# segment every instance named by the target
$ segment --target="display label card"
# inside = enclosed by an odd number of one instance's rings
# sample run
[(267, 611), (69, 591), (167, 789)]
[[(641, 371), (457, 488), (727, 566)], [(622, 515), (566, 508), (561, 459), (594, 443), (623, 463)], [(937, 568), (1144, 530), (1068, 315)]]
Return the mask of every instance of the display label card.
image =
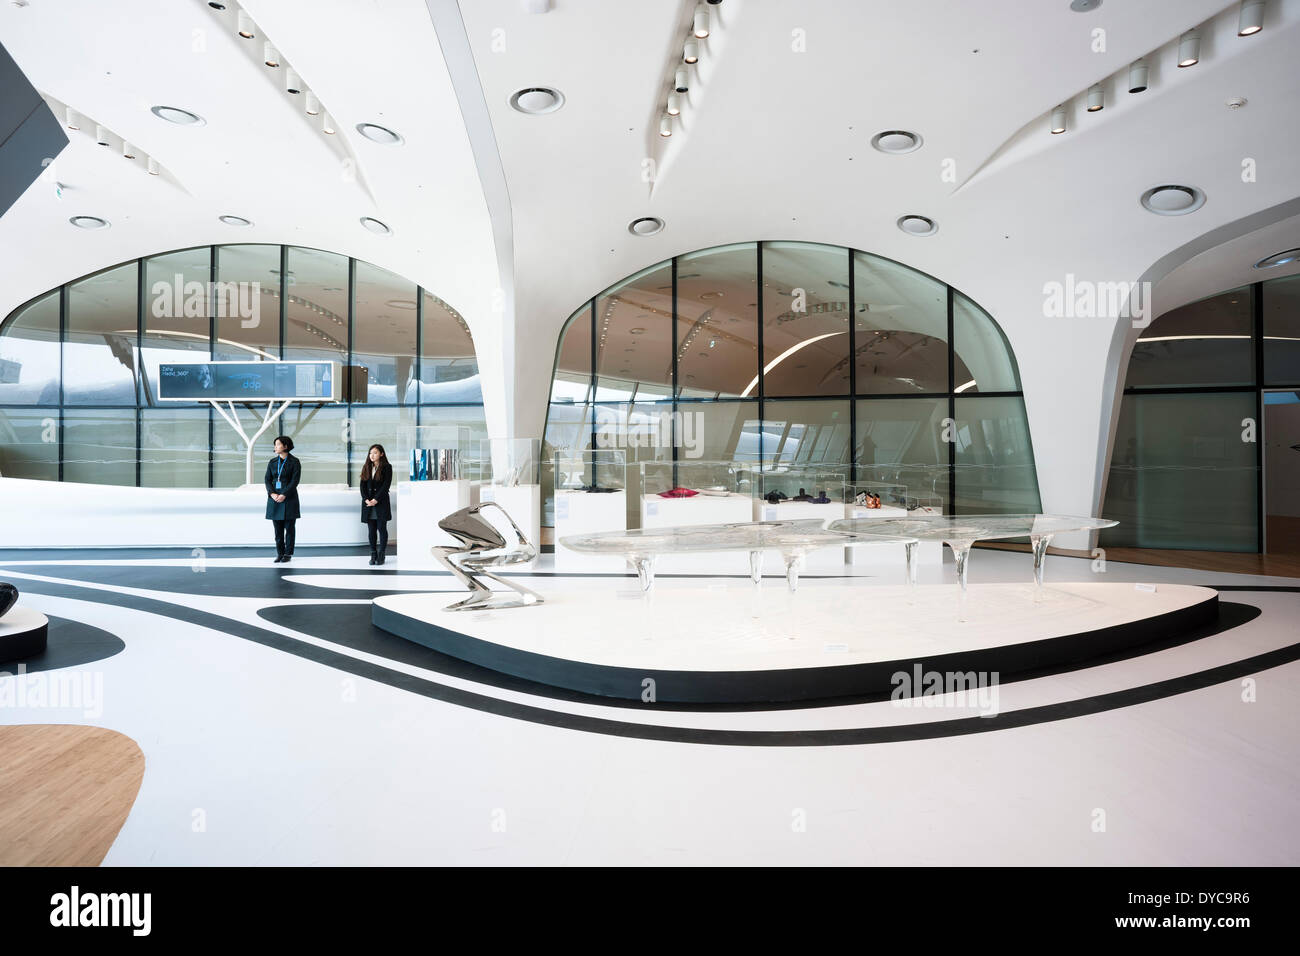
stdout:
[(765, 521), (772, 521), (777, 519), (776, 508), (768, 506), (770, 507), (764, 507), (763, 512)]
[(861, 509), (853, 509), (852, 514), (852, 518), (863, 518), (868, 516), (865, 510)]
[(1142, 592), (1156, 593), (1158, 587), (1154, 584), (1137, 583), (1135, 586), (1135, 590)]
[(647, 502), (646, 507), (646, 512), (647, 516), (658, 516), (658, 502)]
[(849, 649), (848, 644), (826, 644), (824, 647), (824, 652), (829, 653), (846, 653)]
[(562, 519), (566, 520), (570, 517), (569, 508), (570, 503), (567, 497), (557, 497), (555, 501), (555, 518)]
[(495, 501), (496, 497), (496, 488), (490, 487), (482, 487), (480, 490), (480, 502), (486, 502)]

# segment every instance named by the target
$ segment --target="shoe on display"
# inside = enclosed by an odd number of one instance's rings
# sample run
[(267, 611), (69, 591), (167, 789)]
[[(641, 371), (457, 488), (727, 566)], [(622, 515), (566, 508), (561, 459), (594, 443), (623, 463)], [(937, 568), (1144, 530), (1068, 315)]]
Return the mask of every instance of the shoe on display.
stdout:
[(658, 493), (660, 497), (669, 498), (687, 498), (696, 496), (698, 492), (690, 489), (679, 487), (675, 487), (665, 492)]

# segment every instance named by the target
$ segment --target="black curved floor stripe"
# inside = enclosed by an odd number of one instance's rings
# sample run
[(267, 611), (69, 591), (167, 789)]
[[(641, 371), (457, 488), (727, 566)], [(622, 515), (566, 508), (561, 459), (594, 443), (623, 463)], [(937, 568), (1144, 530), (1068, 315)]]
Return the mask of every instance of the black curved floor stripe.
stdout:
[(27, 673), (74, 667), (103, 660), (113, 656), (125, 649), (125, 643), (117, 636), (101, 628), (81, 622), (48, 614), (47, 646), (44, 652), (24, 659), (8, 661), (0, 664), (0, 673), (16, 673), (17, 666), (22, 665)]
[[(349, 599), (407, 592), (403, 589), (384, 588), (381, 579), (374, 589), (334, 589), (286, 580), (285, 576), (297, 574), (328, 575), (366, 574), (366, 569), (305, 569), (291, 564), (261, 568), (206, 567), (202, 572), (193, 571), (190, 567), (128, 566), (11, 566), (7, 569), (25, 573), (82, 582), (90, 581), (111, 586), (141, 588), (177, 594), (199, 594), (221, 597), (244, 597), (278, 599), (326, 598), (329, 593), (337, 591), (348, 595)], [(462, 590), (446, 572), (439, 572), (447, 577), (449, 591)]]
[[(258, 616), (273, 623), (362, 652), (474, 682), (551, 699), (624, 709), (711, 713), (786, 711), (883, 702), (891, 697), (887, 692), (808, 700), (741, 703), (689, 703), (660, 701), (650, 704), (631, 699), (600, 696), (520, 678), (474, 664), (396, 636), (372, 624), (369, 603), (353, 605), (278, 605), (259, 609)], [(1218, 623), (1190, 630), (1180, 635), (1076, 663), (1023, 671), (1001, 678), (1001, 684), (1046, 677), (1130, 659), (1211, 637), (1246, 623), (1262, 614), (1258, 607), (1220, 601)]]
[(83, 600), (88, 590), (100, 597), (100, 603), (122, 606), (193, 623), (429, 698), (483, 712), (560, 728), (654, 741), (737, 746), (837, 746), (902, 742), (990, 732), (1094, 714), (1182, 694), (1300, 660), (1300, 643), (1211, 669), (1113, 693), (987, 717), (971, 717), (902, 726), (786, 731), (723, 730), (645, 725), (550, 711), (441, 685), (276, 634), (251, 625), (185, 607), (81, 587), (30, 581), (30, 591)]

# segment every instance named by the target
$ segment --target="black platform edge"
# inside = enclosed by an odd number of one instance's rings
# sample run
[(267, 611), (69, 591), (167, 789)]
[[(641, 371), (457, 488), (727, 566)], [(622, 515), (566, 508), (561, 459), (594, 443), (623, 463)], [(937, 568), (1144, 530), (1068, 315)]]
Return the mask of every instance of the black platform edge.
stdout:
[(1124, 650), (1174, 638), (1188, 631), (1211, 624), (1218, 618), (1219, 595), (1213, 592), (1202, 601), (1177, 610), (1111, 627), (1016, 644), (909, 659), (833, 666), (761, 671), (680, 671), (624, 668), (563, 659), (507, 647), (397, 613), (376, 603), (372, 604), (371, 623), (387, 632), (473, 664), (516, 677), (598, 696), (640, 700), (652, 685), (655, 701), (680, 703), (763, 703), (814, 700), (876, 694), (890, 695), (898, 684), (897, 674), (913, 675), (915, 671), (985, 675), (986, 682), (1000, 681), (1004, 675), (1061, 667), (1108, 657)]
[[(48, 638), (48, 618), (44, 623), (34, 628), (9, 634), (0, 634), (0, 670), (8, 663), (16, 663), (42, 653), (46, 650)], [(21, 606), (17, 604), (14, 609)]]

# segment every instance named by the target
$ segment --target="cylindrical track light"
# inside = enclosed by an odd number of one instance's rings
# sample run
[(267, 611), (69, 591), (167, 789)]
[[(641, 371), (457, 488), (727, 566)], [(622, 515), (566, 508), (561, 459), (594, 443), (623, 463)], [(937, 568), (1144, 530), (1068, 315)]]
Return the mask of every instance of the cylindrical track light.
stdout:
[(255, 36), (254, 24), (250, 16), (245, 12), (241, 10), (238, 14), (238, 35), (243, 38), (250, 39)]
[(1050, 131), (1053, 135), (1063, 133), (1066, 129), (1066, 106), (1062, 104), (1054, 108), (1051, 115)]
[(150, 157), (147, 160), (147, 172), (151, 175), (159, 175), (159, 167), (157, 162), (154, 158)]
[(689, 71), (683, 67), (677, 69), (675, 75), (675, 92), (680, 93), (684, 93), (688, 91), (689, 87)]
[(322, 131), (326, 134), (335, 134), (336, 130), (332, 119), (327, 112), (322, 115)]
[(309, 90), (305, 96), (305, 110), (308, 115), (317, 115), (320, 111), (320, 104), (316, 95)]
[(698, 62), (699, 55), (698, 50), (699, 50), (698, 41), (691, 39), (685, 42), (683, 56), (683, 61), (688, 64), (694, 64)]
[(670, 93), (668, 96), (666, 110), (669, 115), (676, 116), (681, 113), (681, 108), (680, 95), (676, 93)]
[(1148, 67), (1144, 60), (1139, 59), (1130, 64), (1128, 82), (1129, 92), (1133, 94), (1143, 92), (1148, 88)]
[(1096, 112), (1104, 109), (1104, 90), (1102, 84), (1098, 83), (1089, 88), (1087, 96), (1087, 112)]
[(96, 125), (96, 141), (99, 146), (108, 146), (107, 132), (102, 125)]
[(265, 65), (275, 68), (280, 66), (278, 54), (271, 43), (268, 41), (264, 43), (264, 57)]
[(1249, 36), (1261, 31), (1263, 24), (1264, 0), (1243, 0), (1239, 14), (1238, 36)]
[(1183, 68), (1189, 67), (1199, 62), (1200, 46), (1200, 32), (1194, 29), (1186, 32), (1180, 37), (1178, 51), (1178, 67)]
[(286, 81), (286, 92), (290, 94), (300, 94), (302, 87), (301, 80), (294, 70), (290, 69), (286, 69), (285, 79)]
[(709, 16), (707, 8), (704, 4), (699, 4), (695, 10), (693, 20), (693, 32), (694, 36), (701, 39), (709, 36)]
[(80, 129), (79, 121), (75, 112), (70, 106), (65, 109), (65, 122), (67, 129), (76, 131)]
[(123, 142), (122, 151), (123, 158), (130, 160), (134, 160), (136, 157), (134, 150), (130, 144), (124, 140)]
[(659, 133), (660, 132), (661, 137), (670, 137), (672, 134), (672, 116), (666, 113), (661, 118)]

